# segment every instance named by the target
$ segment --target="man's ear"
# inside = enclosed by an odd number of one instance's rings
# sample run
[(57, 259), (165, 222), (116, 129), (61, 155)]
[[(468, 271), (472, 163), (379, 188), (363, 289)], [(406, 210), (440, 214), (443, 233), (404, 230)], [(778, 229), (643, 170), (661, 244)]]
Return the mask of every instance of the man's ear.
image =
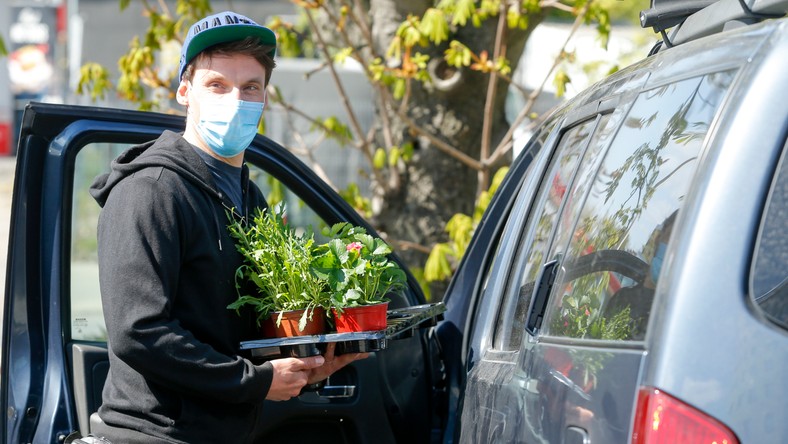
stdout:
[(189, 105), (188, 100), (189, 82), (185, 80), (181, 80), (181, 81), (176, 91), (176, 98), (177, 102), (181, 105), (187, 106)]

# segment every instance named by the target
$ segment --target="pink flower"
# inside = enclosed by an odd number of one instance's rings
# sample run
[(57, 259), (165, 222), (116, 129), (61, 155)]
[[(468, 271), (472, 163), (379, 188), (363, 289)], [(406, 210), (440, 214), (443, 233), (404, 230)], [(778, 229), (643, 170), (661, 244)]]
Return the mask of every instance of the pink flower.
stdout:
[(358, 242), (352, 242), (346, 246), (347, 251), (353, 251), (360, 252), (362, 248), (362, 244)]
[(588, 316), (590, 316), (590, 312), (587, 308), (585, 311), (585, 315)]

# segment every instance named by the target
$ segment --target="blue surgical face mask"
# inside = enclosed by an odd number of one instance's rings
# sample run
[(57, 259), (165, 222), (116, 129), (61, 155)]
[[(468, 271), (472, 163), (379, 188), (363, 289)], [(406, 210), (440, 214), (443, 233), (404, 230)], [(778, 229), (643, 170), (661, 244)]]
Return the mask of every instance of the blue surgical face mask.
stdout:
[(213, 100), (207, 100), (203, 99), (200, 104), (200, 117), (196, 127), (198, 133), (210, 149), (219, 156), (226, 158), (231, 158), (243, 152), (250, 144), (257, 132), (258, 125), (266, 102), (250, 102), (231, 99)]
[(660, 274), (665, 254), (667, 248), (667, 244), (661, 241), (657, 246), (654, 256), (652, 260), (650, 269), (652, 281), (656, 283)]

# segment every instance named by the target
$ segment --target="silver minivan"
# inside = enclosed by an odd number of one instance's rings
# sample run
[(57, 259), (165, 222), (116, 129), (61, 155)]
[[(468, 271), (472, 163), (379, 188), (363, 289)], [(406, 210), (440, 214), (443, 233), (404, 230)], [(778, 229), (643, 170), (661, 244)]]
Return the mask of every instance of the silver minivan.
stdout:
[(788, 95), (788, 21), (782, 19), (746, 26), (754, 18), (784, 14), (786, 2), (720, 1), (689, 17), (649, 57), (588, 89), (555, 113), (532, 141), (518, 190), (508, 199), (511, 208), (501, 213), (502, 234), (489, 263), (486, 277), (476, 291), (466, 360), (467, 377), (461, 408), (460, 442), (591, 443), (788, 443), (788, 258)]

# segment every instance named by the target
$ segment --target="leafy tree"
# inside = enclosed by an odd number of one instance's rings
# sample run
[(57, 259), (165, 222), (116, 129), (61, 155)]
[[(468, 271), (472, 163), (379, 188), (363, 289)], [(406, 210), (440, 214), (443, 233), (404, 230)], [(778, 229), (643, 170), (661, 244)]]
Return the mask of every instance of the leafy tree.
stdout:
[[(571, 79), (561, 67), (575, 56), (564, 49), (551, 63), (550, 75), (534, 92), (512, 82), (511, 75), (533, 30), (550, 14), (560, 13), (572, 20), (572, 33), (584, 24), (596, 24), (603, 46), (610, 33), (609, 0), (291, 0), (301, 16), (299, 23), (288, 23), (278, 18), (267, 24), (279, 35), (279, 56), (317, 57), (324, 61), (323, 68), (331, 72), (348, 118), (318, 118), (287, 103), (277, 91), (275, 75), (268, 98), (294, 114), (310, 120), (317, 130), (361, 152), (367, 163), (372, 185), (367, 193), (353, 186), (339, 192), (368, 218), (414, 269), (429, 260), (423, 276), (431, 281), (447, 278), (461, 257), (480, 214), (501, 177), (493, 180), (496, 171), (510, 163), (515, 128), (537, 124), (541, 117), (533, 114), (533, 104), (551, 78), (560, 94)], [(174, 12), (164, 2), (143, 4), (150, 24), (143, 37), (135, 37), (119, 62), (121, 77), (113, 87), (105, 68), (92, 64), (84, 65), (78, 91), (100, 98), (112, 88), (144, 110), (161, 109), (175, 73), (157, 70), (156, 56), (168, 42), (181, 42), (190, 24), (211, 12), (208, 0), (176, 0)], [(352, 57), (361, 66), (375, 94), (376, 121), (370, 130), (361, 127), (354, 105), (348, 101), (334, 64)], [(514, 121), (508, 121), (503, 108), (510, 87), (524, 96), (526, 104)], [(120, 0), (121, 10), (129, 6), (129, 0)]]

